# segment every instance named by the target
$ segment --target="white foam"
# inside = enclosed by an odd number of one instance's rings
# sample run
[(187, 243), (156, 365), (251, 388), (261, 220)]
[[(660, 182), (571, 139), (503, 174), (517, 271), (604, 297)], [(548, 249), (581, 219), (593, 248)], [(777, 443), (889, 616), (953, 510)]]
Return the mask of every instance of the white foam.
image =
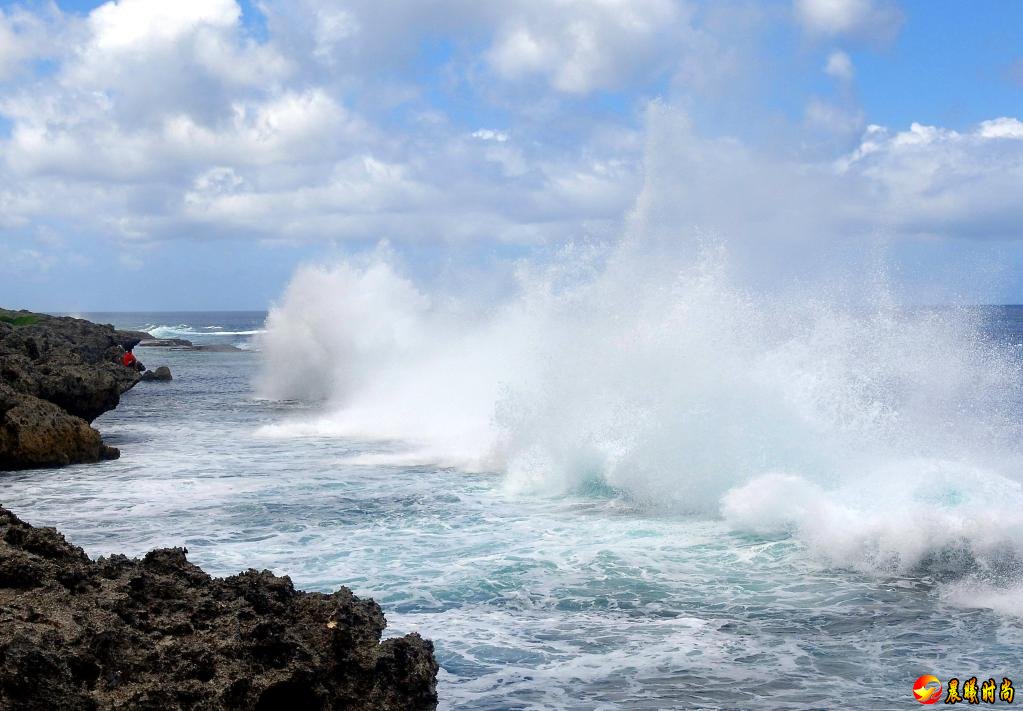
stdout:
[(196, 328), (187, 324), (177, 325), (148, 325), (142, 329), (157, 339), (196, 336), (254, 336), (264, 333), (266, 329), (260, 329), (229, 331), (220, 330), (222, 327), (206, 327)]
[(947, 586), (944, 591), (945, 598), (955, 606), (968, 609), (987, 609), (1007, 617), (1023, 618), (1023, 584), (1014, 584), (1004, 587), (970, 580), (962, 582), (956, 582)]
[(868, 570), (907, 572), (924, 562), (928, 556), (946, 551), (969, 554), (967, 565), (957, 573), (968, 576), (978, 573), (1005, 550), (1023, 551), (1023, 490), (1019, 483), (997, 474), (952, 461), (916, 459), (888, 463), (875, 470), (850, 474), (834, 487), (827, 490), (801, 477), (767, 473), (727, 493), (721, 507), (726, 521), (736, 529), (762, 533), (791, 532), (812, 550), (834, 564)]
[[(406, 458), (503, 473), (509, 491), (554, 495), (599, 485), (621, 492), (639, 505), (725, 518), (737, 530), (786, 532), (824, 560), (871, 570), (907, 570), (952, 547), (992, 561), (1005, 548), (1023, 555), (1023, 507), (1020, 495), (1023, 383), (1018, 350), (988, 341), (977, 311), (901, 309), (886, 285), (884, 269), (760, 289), (735, 265), (740, 239), (724, 245), (695, 229), (671, 224), (673, 181), (656, 173), (677, 169), (664, 151), (648, 159), (652, 171), (622, 240), (606, 247), (570, 247), (542, 264), (519, 264), (513, 294), (498, 303), (480, 304), (476, 294), (428, 290), (404, 274), (385, 250), (364, 258), (302, 268), (296, 273), (257, 341), (265, 356), (260, 388), (264, 396), (319, 401), (318, 412), (263, 430), (267, 436), (321, 436), (404, 442)], [(1000, 500), (984, 506), (977, 491)]]

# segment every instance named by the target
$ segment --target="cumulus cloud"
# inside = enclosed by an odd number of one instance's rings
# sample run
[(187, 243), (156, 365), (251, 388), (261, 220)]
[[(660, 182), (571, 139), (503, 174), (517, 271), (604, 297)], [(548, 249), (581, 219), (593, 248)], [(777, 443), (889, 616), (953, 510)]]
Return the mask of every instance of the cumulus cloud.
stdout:
[(66, 20), (55, 7), (50, 7), (37, 14), (18, 6), (5, 9), (0, 7), (0, 82), (9, 80), (24, 72), (27, 64), (34, 60), (49, 58), (58, 54), (66, 39), (67, 29)]
[(446, 0), (437, 3), (403, 0), (381, 3), (370, 0), (349, 0), (342, 9), (312, 0), (266, 0), (262, 5), (275, 41), (289, 49), (289, 55), (305, 58), (310, 72), (326, 81), (357, 85), (377, 69), (392, 69), (415, 54), (423, 39), (457, 35), (461, 41), (481, 46), (483, 61), (496, 78), (511, 82), (538, 80), (550, 89), (572, 95), (619, 88), (631, 81), (646, 81), (672, 68), (675, 59), (694, 41), (693, 10), (688, 3), (677, 0), (511, 0), (499, 3), (482, 3), (469, 0)]
[(123, 52), (141, 49), (150, 50), (153, 44), (170, 43), (177, 40), (201, 26), (220, 27), (231, 27), (239, 20), (240, 8), (233, 0), (177, 0), (172, 5), (158, 0), (119, 0), (119, 2), (103, 4), (89, 15), (89, 25), (94, 35), (90, 50)]
[(962, 132), (915, 124), (906, 131), (894, 131), (870, 125), (855, 148), (838, 160), (806, 159), (794, 154), (766, 151), (730, 138), (710, 139), (699, 135), (682, 115), (666, 107), (655, 107), (651, 113), (644, 188), (634, 215), (636, 229), (672, 250), (681, 248), (680, 234), (693, 229), (728, 242), (756, 274), (777, 275), (779, 270), (800, 273), (808, 263), (842, 250), (847, 259), (866, 258), (864, 246), (878, 239), (921, 239), (994, 240), (1023, 238), (1023, 204), (1018, 199), (1019, 186), (1023, 181), (1023, 124), (1011, 118), (988, 121)]
[[(63, 17), (75, 29), (53, 72), (13, 87), (0, 98), (0, 114), (11, 123), (8, 137), (0, 139), (0, 201), (9, 208), (4, 223), (22, 224), (54, 215), (52, 203), (41, 196), (60, 196), (62, 217), (124, 239), (160, 240), (177, 235), (241, 235), (295, 239), (488, 239), (522, 241), (560, 239), (616, 218), (625, 208), (638, 183), (635, 129), (619, 126), (598, 127), (600, 135), (552, 150), (533, 139), (514, 140), (507, 131), (485, 128), (467, 132), (451, 124), (446, 114), (425, 107), (410, 126), (395, 126), (386, 109), (374, 116), (372, 98), (359, 110), (351, 97), (378, 97), (387, 91), (400, 103), (423, 104), (416, 92), (406, 93), (388, 75), (390, 63), (373, 61), (398, 46), (419, 46), (408, 17), (423, 17), (425, 31), (444, 28), (449, 15), (406, 2), (405, 9), (355, 1), (343, 10), (310, 2), (294, 2), (286, 18), (282, 5), (264, 4), (269, 36), (258, 40), (246, 28), (240, 7), (234, 0), (195, 0), (170, 4), (155, 0), (120, 0), (99, 6), (85, 18)], [(590, 56), (562, 57), (560, 74), (571, 91), (600, 86), (610, 68), (593, 64), (614, 41), (615, 16), (633, 33), (657, 33), (656, 22), (674, 14), (673, 4), (659, 0), (634, 7), (606, 2), (591, 12), (581, 2), (563, 12), (578, 12), (580, 33), (598, 32)], [(464, 9), (463, 28), (487, 28), (487, 37), (498, 44), (509, 22), (540, 27), (541, 3), (520, 1), (507, 13), (449, 0), (450, 10)], [(634, 70), (638, 61), (624, 61), (627, 48), (619, 43), (614, 55)], [(308, 28), (313, 44), (292, 34)]]
[(1001, 118), (985, 121), (979, 125), (977, 133), (983, 138), (1014, 138), (1019, 139), (1023, 138), (1023, 123), (1016, 118), (1002, 117)]
[[(732, 62), (740, 38), (734, 16), (669, 0), (510, 0), (504, 3), (351, 0), (342, 7), (306, 0), (265, 0), (257, 6), (266, 27), (255, 33), (236, 0), (117, 0), (82, 16), (12, 10), (0, 12), (0, 114), (8, 129), (0, 134), (0, 229), (8, 234), (46, 221), (128, 242), (230, 236), (256, 240), (544, 243), (606, 230), (622, 221), (640, 190), (679, 224), (700, 224), (729, 235), (759, 231), (766, 238), (863, 231), (880, 222), (897, 233), (983, 238), (1011, 233), (1019, 218), (1011, 187), (1019, 177), (1023, 124), (1012, 118), (992, 120), (963, 133), (919, 126), (902, 132), (871, 127), (860, 142), (867, 119), (853, 100), (808, 98), (800, 129), (828, 136), (827, 148), (858, 146), (838, 163), (794, 148), (781, 159), (766, 156), (747, 140), (704, 137), (678, 117), (653, 120), (662, 134), (677, 134), (672, 150), (644, 150), (642, 108), (667, 76), (690, 87)], [(797, 0), (796, 16), (814, 36), (889, 37), (902, 20), (896, 8), (879, 0)], [(823, 71), (847, 85), (855, 73), (849, 55), (837, 50), (828, 57)], [(52, 59), (44, 72), (25, 69), (39, 56)], [(615, 109), (592, 110), (609, 92)], [(428, 78), (419, 76), (424, 55), (431, 61)], [(715, 80), (715, 89), (727, 93), (729, 82)]]
[(892, 132), (877, 126), (870, 127), (860, 146), (837, 165), (842, 174), (860, 178), (868, 187), (872, 204), (888, 223), (907, 234), (983, 239), (1020, 239), (1023, 220), (1023, 206), (1018, 199), (1019, 186), (1023, 180), (1023, 123), (1013, 118), (1000, 118), (981, 123), (972, 130), (963, 132), (913, 123), (908, 131)]
[(814, 35), (829, 36), (849, 35), (878, 40), (887, 40), (895, 36), (902, 25), (903, 15), (897, 6), (884, 0), (794, 0), (794, 10), (796, 18), (806, 31)]
[(666, 70), (665, 43), (684, 42), (689, 29), (686, 15), (679, 4), (668, 0), (601, 0), (596, 2), (573, 1), (558, 3), (520, 3), (518, 9), (503, 20), (495, 42), (486, 56), (500, 76), (514, 80), (537, 76), (544, 78), (555, 89), (570, 93), (584, 93), (598, 89), (613, 89), (643, 73), (654, 73)]
[(238, 99), (268, 94), (289, 76), (290, 64), (272, 44), (256, 42), (242, 30), (241, 11), (235, 0), (190, 0), (168, 3), (157, 0), (121, 0), (100, 5), (88, 15), (83, 33), (61, 65), (57, 83), (50, 87), (59, 95), (77, 100), (76, 94), (99, 95), (110, 101), (107, 120), (131, 127), (158, 122), (171, 112), (185, 112), (211, 124), (229, 113)]

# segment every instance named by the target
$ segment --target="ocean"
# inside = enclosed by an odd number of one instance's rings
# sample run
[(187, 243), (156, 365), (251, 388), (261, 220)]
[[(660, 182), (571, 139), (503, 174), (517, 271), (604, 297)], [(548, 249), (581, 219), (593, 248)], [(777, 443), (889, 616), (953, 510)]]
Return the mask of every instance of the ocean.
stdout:
[[(505, 373), (530, 373), (519, 382), (478, 372), (480, 362), (498, 362), (512, 340), (492, 319), (468, 329), (431, 316), (427, 326), (457, 350), (424, 341), (403, 303), (430, 310), (377, 274), (374, 283), (395, 297), (386, 311), (329, 313), (309, 321), (310, 305), (264, 312), (78, 314), (85, 318), (173, 338), (239, 346), (235, 352), (135, 351), (147, 366), (169, 365), (172, 383), (140, 383), (94, 424), (123, 455), (116, 461), (0, 477), (0, 501), (32, 524), (56, 526), (92, 556), (184, 545), (194, 563), (219, 576), (252, 567), (290, 575), (298, 588), (330, 592), (343, 584), (383, 606), (390, 636), (418, 631), (437, 645), (441, 709), (912, 708), (912, 683), (921, 675), (1023, 681), (1022, 495), (1016, 478), (1019, 404), (1015, 355), (1023, 342), (1023, 307), (991, 307), (949, 317), (925, 308), (902, 320), (798, 319), (787, 332), (764, 315), (700, 319), (696, 307), (669, 329), (645, 328), (595, 346), (586, 328), (541, 312), (581, 350), (570, 366), (578, 381), (556, 369), (557, 391), (544, 384), (557, 346), (539, 348), (536, 336)], [(497, 380), (502, 386), (482, 399), (492, 413), (469, 421), (487, 384)], [(502, 434), (477, 452), (477, 433), (488, 427)], [(387, 353), (416, 352), (414, 365), (398, 367)], [(522, 324), (522, 315), (502, 315), (500, 323)], [(686, 366), (664, 368), (658, 353)], [(679, 374), (702, 363), (699, 379)]]

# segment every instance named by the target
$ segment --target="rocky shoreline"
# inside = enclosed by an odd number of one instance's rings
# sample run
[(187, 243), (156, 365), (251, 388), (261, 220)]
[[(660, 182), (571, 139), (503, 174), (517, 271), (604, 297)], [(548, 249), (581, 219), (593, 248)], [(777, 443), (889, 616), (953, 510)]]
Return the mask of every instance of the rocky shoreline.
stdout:
[(138, 561), (119, 555), (91, 560), (53, 528), (34, 528), (0, 507), (0, 708), (33, 710), (66, 709), (431, 709), (436, 707), (436, 665), (432, 644), (415, 633), (380, 642), (386, 622), (377, 603), (359, 598), (343, 587), (331, 594), (296, 592), (289, 577), (251, 570), (223, 579), (213, 578), (188, 561), (182, 548), (154, 550)]
[(55, 466), (117, 458), (120, 451), (104, 444), (100, 435), (89, 423), (118, 405), (121, 395), (139, 382), (140, 374), (118, 362), (123, 352), (150, 336), (146, 333), (119, 331), (108, 325), (99, 325), (80, 319), (52, 316), (24, 311), (0, 311), (0, 471)]
[[(437, 665), (431, 643), (416, 634), (380, 641), (386, 622), (379, 606), (343, 587), (331, 594), (297, 592), (289, 578), (254, 569), (219, 580), (187, 561), (185, 548), (155, 549), (140, 560), (114, 555), (94, 561), (53, 528), (35, 528), (0, 506), (0, 708), (35, 709), (435, 709)], [(140, 373), (119, 363), (122, 352), (151, 337), (147, 333), (122, 331), (78, 319), (0, 310), (0, 471), (55, 466), (117, 458), (119, 451), (105, 445), (90, 422), (118, 404), (121, 395), (140, 381)], [(153, 379), (170, 379), (170, 373), (155, 370)]]

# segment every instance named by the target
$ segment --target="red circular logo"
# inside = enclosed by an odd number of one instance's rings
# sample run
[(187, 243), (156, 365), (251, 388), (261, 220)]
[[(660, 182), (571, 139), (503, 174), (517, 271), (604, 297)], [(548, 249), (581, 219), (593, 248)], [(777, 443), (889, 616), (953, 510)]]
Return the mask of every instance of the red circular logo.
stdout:
[(921, 704), (928, 705), (935, 704), (940, 700), (942, 693), (942, 686), (940, 680), (936, 677), (932, 675), (923, 675), (918, 678), (914, 684), (913, 689), (914, 698)]

